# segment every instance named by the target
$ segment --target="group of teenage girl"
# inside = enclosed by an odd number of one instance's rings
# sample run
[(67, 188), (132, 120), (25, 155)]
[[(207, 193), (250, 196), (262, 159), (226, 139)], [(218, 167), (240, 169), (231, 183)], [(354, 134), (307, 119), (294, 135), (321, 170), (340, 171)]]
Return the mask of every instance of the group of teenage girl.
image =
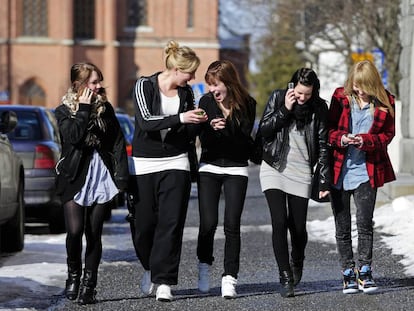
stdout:
[[(171, 40), (165, 48), (165, 70), (137, 79), (134, 86), (135, 128), (132, 157), (128, 160), (125, 150), (125, 142), (113, 108), (107, 99), (101, 69), (90, 63), (78, 63), (72, 66), (70, 74), (71, 85), (56, 110), (62, 143), (62, 156), (56, 168), (58, 191), (63, 203), (67, 232), (66, 243), (68, 275), (65, 286), (65, 297), (81, 304), (95, 304), (98, 269), (102, 253), (102, 231), (107, 209), (119, 192), (130, 192), (131, 225), (134, 249), (143, 269), (140, 286), (143, 295), (154, 295), (157, 301), (171, 302), (174, 298), (171, 287), (177, 284), (184, 228), (192, 182), (197, 182), (200, 220), (197, 245), (198, 271), (198, 288), (201, 293), (209, 293), (211, 270), (214, 260), (214, 237), (218, 224), (220, 195), (224, 194), (224, 267), (221, 279), (221, 295), (225, 298), (236, 298), (240, 258), (240, 228), (248, 181), (249, 161), (260, 165), (260, 185), (270, 209), (273, 249), (279, 271), (281, 297), (294, 297), (296, 287), (302, 278), (307, 240), (306, 224), (308, 207), (316, 168), (318, 172), (316, 183), (319, 199), (329, 197), (335, 221), (337, 246), (343, 277), (344, 294), (375, 291), (377, 286), (372, 276), (373, 217), (377, 188), (396, 178), (386, 149), (395, 134), (394, 97), (385, 89), (375, 64), (369, 61), (360, 61), (352, 66), (344, 86), (335, 89), (329, 106), (319, 95), (320, 82), (314, 70), (304, 67), (294, 72), (286, 88), (274, 90), (268, 99), (255, 138), (251, 136), (256, 116), (256, 102), (243, 85), (233, 64), (225, 59), (210, 63), (204, 77), (209, 91), (201, 97), (197, 106), (189, 82), (194, 79), (201, 60), (192, 49)], [(351, 236), (351, 195), (355, 204), (358, 239), (358, 252), (354, 258)], [(196, 137), (201, 145), (201, 154), (194, 160)], [(86, 238), (85, 259), (82, 265), (82, 240), (84, 234)]]

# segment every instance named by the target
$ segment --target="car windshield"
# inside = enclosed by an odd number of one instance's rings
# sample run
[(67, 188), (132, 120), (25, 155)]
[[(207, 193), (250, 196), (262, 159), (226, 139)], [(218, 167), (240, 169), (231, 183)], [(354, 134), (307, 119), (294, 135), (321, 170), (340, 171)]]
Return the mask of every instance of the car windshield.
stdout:
[(15, 130), (7, 134), (10, 140), (38, 140), (42, 139), (42, 134), (39, 120), (37, 115), (35, 112), (23, 111), (16, 111), (18, 122), (17, 126), (16, 126)]

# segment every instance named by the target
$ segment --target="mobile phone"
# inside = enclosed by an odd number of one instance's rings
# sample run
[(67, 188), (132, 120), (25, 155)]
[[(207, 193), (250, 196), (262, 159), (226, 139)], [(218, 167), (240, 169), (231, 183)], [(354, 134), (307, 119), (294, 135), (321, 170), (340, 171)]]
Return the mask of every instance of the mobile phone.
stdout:
[(293, 89), (294, 87), (294, 83), (293, 82), (289, 82), (288, 85), (288, 89)]
[(353, 139), (355, 138), (355, 135), (350, 133), (347, 135), (348, 138)]
[(197, 116), (198, 115), (202, 116), (205, 115), (206, 112), (204, 110), (200, 110), (202, 111), (197, 112)]

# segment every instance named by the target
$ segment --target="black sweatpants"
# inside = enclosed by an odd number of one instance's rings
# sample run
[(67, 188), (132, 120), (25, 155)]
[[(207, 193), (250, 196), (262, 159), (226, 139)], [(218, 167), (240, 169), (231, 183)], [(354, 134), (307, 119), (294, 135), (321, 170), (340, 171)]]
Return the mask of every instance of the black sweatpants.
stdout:
[(188, 171), (180, 170), (169, 170), (154, 173), (136, 176), (137, 196), (134, 200), (135, 216), (135, 223), (134, 246), (138, 257), (144, 269), (151, 271), (151, 279), (153, 283), (158, 284), (176, 285), (178, 281), (178, 271), (181, 253), (182, 239), (191, 187), (190, 174)]

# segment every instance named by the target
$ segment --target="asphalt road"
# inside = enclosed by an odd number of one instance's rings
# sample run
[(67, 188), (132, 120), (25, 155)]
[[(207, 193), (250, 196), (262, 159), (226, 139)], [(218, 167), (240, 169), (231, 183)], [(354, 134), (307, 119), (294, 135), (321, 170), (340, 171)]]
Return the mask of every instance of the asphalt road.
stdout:
[[(242, 245), (240, 270), (237, 289), (238, 295), (237, 299), (225, 300), (220, 295), (220, 286), (223, 261), (223, 249), (224, 241), (221, 227), (219, 226), (215, 243), (215, 259), (211, 280), (212, 289), (210, 294), (200, 294), (197, 289), (196, 239), (198, 222), (197, 204), (195, 196), (191, 199), (188, 212), (180, 267), (179, 284), (173, 288), (174, 301), (169, 303), (157, 302), (154, 297), (142, 297), (138, 286), (143, 270), (136, 258), (132, 249), (119, 251), (113, 250), (104, 252), (98, 278), (97, 295), (98, 303), (94, 305), (80, 306), (64, 298), (63, 294), (47, 298), (51, 304), (46, 310), (199, 310), (203, 311), (240, 310), (377, 310), (412, 310), (414, 299), (414, 279), (405, 276), (398, 257), (392, 255), (390, 251), (381, 243), (379, 234), (375, 234), (374, 257), (375, 267), (374, 276), (380, 288), (375, 294), (365, 294), (343, 295), (342, 290), (341, 277), (335, 245), (310, 241), (307, 247), (303, 279), (295, 290), (295, 298), (282, 298), (279, 294), (278, 271), (271, 245), (271, 233), (269, 229), (270, 215), (258, 181), (258, 167), (252, 167), (246, 203), (242, 221)], [(309, 211), (309, 220), (325, 219), (331, 215), (328, 203), (312, 207)], [(123, 219), (113, 219), (110, 229), (105, 229), (105, 234), (114, 234), (126, 229), (125, 226), (117, 228), (117, 222), (122, 223)]]

